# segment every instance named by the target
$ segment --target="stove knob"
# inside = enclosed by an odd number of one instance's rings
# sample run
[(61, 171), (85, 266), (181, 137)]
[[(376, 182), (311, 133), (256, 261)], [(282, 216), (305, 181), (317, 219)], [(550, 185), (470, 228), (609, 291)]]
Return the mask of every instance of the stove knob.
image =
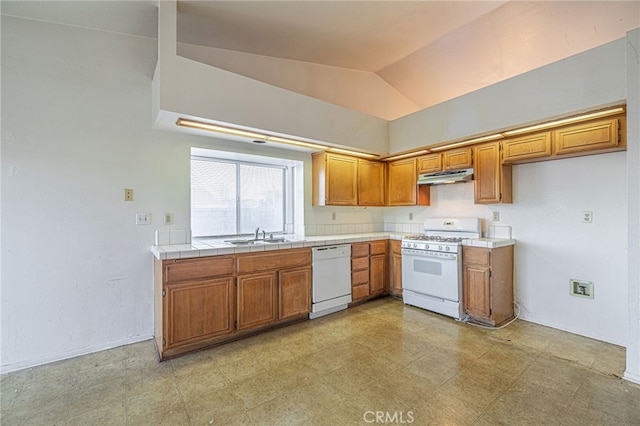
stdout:
[(446, 251), (450, 251), (450, 247), (448, 246), (446, 246), (445, 249)]
[(415, 243), (413, 243), (413, 248), (416, 248), (417, 246), (417, 244)]
[(441, 250), (443, 249), (443, 246), (438, 246), (438, 249)]

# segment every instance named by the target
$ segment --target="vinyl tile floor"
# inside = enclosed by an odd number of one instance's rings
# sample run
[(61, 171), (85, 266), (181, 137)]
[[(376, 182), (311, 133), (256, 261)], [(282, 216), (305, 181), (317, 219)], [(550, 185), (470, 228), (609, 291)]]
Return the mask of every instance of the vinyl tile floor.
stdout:
[(626, 362), (624, 348), (519, 320), (500, 330), (486, 330), (405, 305), (386, 297), (335, 314), (275, 330), (236, 342), (159, 363), (151, 340), (1, 375), (1, 425), (360, 425), (383, 424), (455, 425), (640, 425), (640, 387), (620, 379)]

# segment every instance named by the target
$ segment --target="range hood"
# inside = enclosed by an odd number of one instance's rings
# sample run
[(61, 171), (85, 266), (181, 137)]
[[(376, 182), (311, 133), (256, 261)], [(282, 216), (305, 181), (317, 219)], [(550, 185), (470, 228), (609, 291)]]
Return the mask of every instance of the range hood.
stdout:
[(422, 174), (418, 176), (418, 185), (433, 185), (453, 183), (469, 181), (473, 178), (473, 168), (468, 169), (465, 169)]

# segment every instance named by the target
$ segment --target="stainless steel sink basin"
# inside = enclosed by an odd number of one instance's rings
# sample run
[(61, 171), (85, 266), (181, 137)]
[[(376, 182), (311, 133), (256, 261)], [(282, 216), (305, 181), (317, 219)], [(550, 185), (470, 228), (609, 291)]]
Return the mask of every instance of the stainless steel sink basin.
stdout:
[(225, 240), (224, 242), (235, 245), (254, 245), (265, 244), (282, 243), (288, 241), (283, 237), (274, 237), (276, 238), (258, 239), (239, 239)]

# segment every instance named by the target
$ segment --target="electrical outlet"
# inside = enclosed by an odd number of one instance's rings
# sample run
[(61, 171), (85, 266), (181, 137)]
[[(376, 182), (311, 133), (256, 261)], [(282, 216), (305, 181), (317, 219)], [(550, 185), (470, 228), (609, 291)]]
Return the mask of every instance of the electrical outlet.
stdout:
[(582, 222), (585, 223), (592, 223), (593, 219), (593, 212), (591, 211), (583, 211), (582, 214)]
[(173, 214), (171, 213), (164, 213), (164, 224), (172, 224), (173, 222)]
[(576, 296), (593, 299), (594, 297), (594, 283), (590, 281), (579, 280), (575, 279), (570, 279), (570, 294)]
[(136, 225), (150, 225), (151, 223), (151, 214), (149, 213), (137, 213), (136, 216)]
[(500, 213), (496, 211), (495, 210), (492, 214), (492, 221), (496, 222), (499, 221), (500, 221)]
[(414, 216), (414, 215), (413, 213), (409, 213), (409, 220), (413, 220)]
[(124, 189), (124, 201), (133, 201), (133, 189)]
[(334, 212), (332, 212), (332, 220), (336, 220), (336, 213)]

